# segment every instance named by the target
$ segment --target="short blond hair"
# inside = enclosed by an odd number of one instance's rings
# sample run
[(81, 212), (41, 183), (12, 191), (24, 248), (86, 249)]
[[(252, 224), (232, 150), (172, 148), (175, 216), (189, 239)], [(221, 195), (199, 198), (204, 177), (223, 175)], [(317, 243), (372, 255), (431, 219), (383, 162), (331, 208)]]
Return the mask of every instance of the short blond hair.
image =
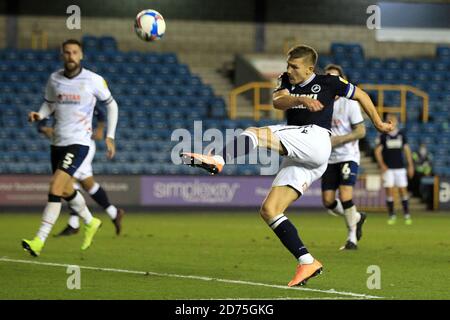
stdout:
[(307, 58), (308, 61), (314, 66), (316, 65), (318, 58), (318, 54), (315, 49), (309, 46), (305, 45), (300, 45), (292, 48), (288, 51), (287, 56), (288, 54), (288, 59)]

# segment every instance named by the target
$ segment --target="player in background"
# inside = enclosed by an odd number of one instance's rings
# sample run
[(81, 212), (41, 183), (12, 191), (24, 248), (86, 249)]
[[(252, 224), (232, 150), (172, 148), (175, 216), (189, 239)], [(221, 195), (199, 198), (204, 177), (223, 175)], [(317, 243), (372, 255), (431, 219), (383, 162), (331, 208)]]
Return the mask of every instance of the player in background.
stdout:
[[(365, 136), (365, 131), (364, 120), (362, 116), (359, 103), (356, 101), (337, 96), (334, 102), (334, 107), (331, 130), (332, 134), (331, 138), (332, 150), (325, 173), (323, 174), (321, 182), (323, 204), (333, 214), (343, 216), (347, 227), (348, 233), (347, 241), (341, 250), (346, 250), (357, 249), (357, 241), (362, 237), (362, 226), (366, 218), (366, 214), (358, 212), (356, 207), (353, 202), (353, 188), (356, 182), (360, 158), (360, 154), (358, 141)], [(327, 74), (346, 78), (340, 66), (331, 64), (325, 67), (324, 71)], [(336, 190), (339, 190), (339, 199), (336, 199)]]
[[(96, 150), (96, 141), (104, 140), (104, 132), (106, 116), (103, 108), (95, 107), (94, 112), (94, 116), (97, 121), (95, 129), (92, 137), (88, 154), (81, 165), (79, 169), (74, 175), (76, 181), (74, 185), (75, 189), (79, 190), (79, 184), (91, 197), (98, 205), (102, 207), (111, 219), (115, 227), (116, 236), (120, 234), (122, 227), (122, 219), (125, 212), (123, 209), (119, 209), (110, 203), (106, 191), (94, 180), (93, 173), (92, 162), (94, 158)], [(57, 236), (67, 236), (79, 233), (80, 224), (78, 215), (72, 208), (70, 211), (70, 217), (67, 225)], [(51, 140), (53, 136), (53, 128), (49, 122), (50, 118), (46, 118), (38, 123), (38, 131), (42, 133)]]
[(287, 71), (280, 76), (278, 85), (273, 94), (273, 104), (275, 109), (286, 111), (287, 125), (278, 125), (258, 128), (250, 127), (223, 148), (210, 155), (205, 155), (185, 152), (180, 155), (184, 164), (200, 167), (212, 173), (220, 173), (226, 163), (231, 163), (237, 158), (250, 152), (258, 147), (269, 149), (285, 157), (269, 192), (261, 207), (260, 215), (277, 236), (285, 247), (295, 258), (298, 263), (295, 274), (288, 286), (304, 285), (308, 279), (322, 272), (322, 264), (312, 256), (300, 238), (297, 229), (284, 213), (286, 209), (304, 193), (309, 186), (325, 172), (331, 151), (331, 123), (335, 96), (341, 96), (359, 101), (363, 108), (379, 131), (388, 132), (392, 129), (392, 125), (381, 120), (369, 96), (360, 89), (342, 78), (330, 75), (316, 75), (314, 71), (318, 56), (314, 49), (304, 44), (291, 49), (288, 53), (287, 62)]
[(81, 251), (89, 248), (96, 233), (101, 225), (101, 221), (93, 216), (89, 210), (81, 193), (73, 188), (73, 177), (88, 154), (91, 142), (93, 112), (97, 100), (106, 105), (107, 111), (107, 133), (106, 138), (107, 154), (109, 158), (113, 158), (115, 154), (115, 144), (114, 139), (118, 116), (118, 107), (110, 92), (104, 79), (99, 75), (82, 67), (81, 62), (83, 55), (81, 42), (70, 38), (61, 44), (64, 68), (52, 73), (47, 83), (44, 100), (39, 112), (29, 112), (28, 117), (29, 122), (40, 121), (53, 113), (56, 121), (53, 132), (53, 139), (51, 149), (51, 158), (53, 175), (49, 187), (48, 201), (43, 213), (41, 225), (35, 237), (31, 240), (22, 239), (22, 246), (33, 256), (39, 256), (46, 240), (61, 211), (61, 199), (65, 199), (84, 221), (84, 237), (81, 247)]
[[(375, 149), (375, 156), (382, 173), (383, 185), (386, 192), (386, 202), (389, 215), (388, 224), (392, 225), (396, 223), (396, 216), (394, 212), (394, 201), (393, 194), (394, 188), (398, 188), (401, 199), (404, 214), (405, 224), (411, 225), (412, 221), (409, 209), (408, 201), (409, 197), (407, 188), (408, 184), (408, 177), (412, 178), (414, 174), (414, 166), (411, 151), (404, 130), (398, 129), (398, 117), (394, 114), (387, 114), (386, 119), (394, 124), (394, 129), (392, 132), (381, 134), (377, 141), (377, 145)], [(404, 156), (406, 157), (407, 167), (405, 167), (405, 161)]]

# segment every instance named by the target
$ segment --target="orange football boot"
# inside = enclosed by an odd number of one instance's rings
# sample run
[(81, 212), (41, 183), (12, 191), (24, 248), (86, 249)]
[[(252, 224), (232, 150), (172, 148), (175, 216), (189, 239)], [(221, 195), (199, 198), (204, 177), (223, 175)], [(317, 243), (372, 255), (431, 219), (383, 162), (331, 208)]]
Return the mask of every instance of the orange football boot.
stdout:
[(221, 172), (223, 168), (224, 164), (224, 159), (219, 156), (204, 155), (200, 154), (192, 153), (181, 153), (180, 156), (182, 159), (182, 163), (190, 166), (203, 168), (212, 174), (216, 174)]
[(314, 259), (313, 263), (309, 264), (300, 264), (297, 266), (296, 273), (294, 277), (288, 284), (289, 287), (296, 286), (300, 285), (301, 286), (305, 285), (308, 279), (309, 279), (316, 276), (317, 275), (322, 273), (323, 267), (321, 263), (318, 260)]

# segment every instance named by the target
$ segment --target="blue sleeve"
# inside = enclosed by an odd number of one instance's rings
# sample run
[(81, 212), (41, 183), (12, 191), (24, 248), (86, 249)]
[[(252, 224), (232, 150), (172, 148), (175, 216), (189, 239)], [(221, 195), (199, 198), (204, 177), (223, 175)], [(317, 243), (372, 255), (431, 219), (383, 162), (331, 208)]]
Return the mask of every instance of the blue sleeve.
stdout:
[(350, 99), (352, 99), (355, 92), (355, 86), (351, 83), (344, 79), (338, 76), (330, 75), (329, 74), (331, 85), (331, 86), (337, 96), (344, 97)]
[(98, 122), (105, 122), (106, 120), (106, 114), (105, 107), (103, 106), (96, 106), (94, 110), (94, 114)]

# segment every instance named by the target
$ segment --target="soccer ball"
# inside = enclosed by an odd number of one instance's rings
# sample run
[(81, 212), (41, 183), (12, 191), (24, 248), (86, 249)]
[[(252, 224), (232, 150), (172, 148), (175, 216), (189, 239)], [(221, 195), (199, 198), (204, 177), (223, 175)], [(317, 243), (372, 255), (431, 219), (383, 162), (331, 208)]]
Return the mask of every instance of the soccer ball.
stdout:
[(161, 39), (165, 32), (166, 26), (163, 16), (158, 12), (154, 10), (148, 9), (149, 10), (144, 10), (137, 14), (134, 27), (135, 31), (139, 38), (145, 41), (153, 41)]

